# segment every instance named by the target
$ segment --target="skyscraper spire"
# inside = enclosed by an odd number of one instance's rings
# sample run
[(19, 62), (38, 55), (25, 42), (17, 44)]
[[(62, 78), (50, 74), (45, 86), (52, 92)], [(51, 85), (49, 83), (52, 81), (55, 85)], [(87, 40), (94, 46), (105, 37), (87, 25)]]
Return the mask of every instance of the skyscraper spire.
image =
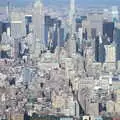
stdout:
[(72, 11), (73, 9), (73, 13), (75, 13), (75, 0), (70, 0), (70, 5)]
[(7, 18), (10, 23), (10, 2), (8, 1), (6, 9), (7, 17)]
[(70, 29), (71, 33), (70, 33), (72, 36), (75, 32), (75, 12), (76, 14), (75, 9), (75, 0), (70, 0), (70, 9), (69, 13), (70, 25)]

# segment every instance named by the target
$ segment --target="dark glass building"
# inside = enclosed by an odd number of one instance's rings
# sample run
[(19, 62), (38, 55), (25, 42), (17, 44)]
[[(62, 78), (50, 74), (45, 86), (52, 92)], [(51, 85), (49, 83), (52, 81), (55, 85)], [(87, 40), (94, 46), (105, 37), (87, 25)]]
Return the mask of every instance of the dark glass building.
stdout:
[(105, 61), (105, 49), (104, 44), (99, 42), (99, 37), (96, 37), (95, 44), (95, 61), (98, 62), (104, 63)]
[(106, 34), (108, 38), (109, 36), (111, 43), (113, 40), (113, 35), (114, 27), (114, 23), (112, 22), (104, 22), (103, 25), (103, 35), (106, 36)]
[(30, 16), (25, 16), (26, 29), (26, 34), (29, 34), (30, 32), (30, 27), (29, 27), (32, 22), (32, 16), (28, 15)]

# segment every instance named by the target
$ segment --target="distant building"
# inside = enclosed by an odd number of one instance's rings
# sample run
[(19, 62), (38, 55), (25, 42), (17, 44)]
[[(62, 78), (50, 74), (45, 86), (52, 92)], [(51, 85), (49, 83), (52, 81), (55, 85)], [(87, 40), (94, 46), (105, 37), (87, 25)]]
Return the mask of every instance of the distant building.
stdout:
[(112, 6), (112, 18), (113, 22), (119, 22), (119, 10), (117, 6)]
[(52, 29), (54, 29), (53, 34), (53, 45), (55, 49), (57, 45), (59, 48), (61, 46), (61, 42), (62, 36), (61, 37), (62, 33), (61, 24), (61, 20), (55, 19), (53, 20), (55, 20), (53, 24), (54, 24), (54, 28)]
[(45, 36), (44, 38), (45, 35), (44, 28), (45, 30), (44, 25), (45, 27), (44, 13), (43, 4), (41, 0), (39, 0), (34, 3), (33, 14), (33, 29), (35, 41), (33, 42), (34, 46), (35, 57), (39, 57), (39, 56), (41, 53), (41, 51), (45, 50)]
[[(60, 47), (64, 45), (64, 28), (62, 26), (62, 21), (56, 18), (52, 18), (49, 16), (45, 16), (45, 43), (46, 47), (49, 47), (49, 37), (51, 37), (53, 44), (53, 48), (54, 50), (57, 46), (61, 46)], [(50, 32), (51, 36), (48, 35)], [(58, 40), (60, 40), (59, 42), (58, 44)]]
[(78, 52), (82, 54), (83, 52), (83, 29), (81, 28), (79, 28), (77, 34), (77, 45), (76, 49), (77, 51)]
[(14, 39), (14, 44), (12, 54), (12, 56), (14, 59), (18, 59), (16, 58), (20, 57), (21, 45), (22, 38), (17, 38), (19, 39)]
[(68, 46), (68, 50), (69, 56), (71, 56), (76, 53), (76, 17), (75, 4), (75, 0), (70, 0), (70, 5), (69, 18), (69, 29), (70, 27), (69, 35)]
[(31, 32), (30, 27), (31, 22), (32, 24), (32, 15), (25, 15), (25, 19), (26, 29), (26, 34), (29, 34)]
[(71, 35), (75, 33), (76, 31), (76, 12), (75, 8), (76, 10), (75, 5), (75, 0), (70, 0), (70, 5), (69, 18), (70, 22), (69, 23), (70, 29), (70, 33)]
[(105, 56), (106, 56), (104, 44), (102, 42), (99, 46), (99, 62), (104, 63), (105, 61)]
[(117, 61), (120, 60), (120, 26), (118, 24), (114, 30), (114, 35), (113, 33), (114, 40), (115, 45), (116, 43), (116, 49)]
[(76, 18), (76, 30), (78, 33), (78, 29), (82, 27), (82, 20), (84, 20), (82, 17), (80, 18)]
[(109, 37), (109, 38), (112, 43), (113, 39), (113, 35), (114, 27), (114, 23), (112, 22), (104, 22), (103, 25), (103, 35)]
[(25, 23), (24, 13), (12, 12), (11, 15), (11, 36), (16, 39), (21, 38), (21, 37), (26, 36), (26, 32)]
[(105, 51), (106, 53), (105, 62), (110, 63), (115, 63), (116, 61), (116, 47), (113, 43), (112, 45), (105, 45)]
[(105, 62), (105, 50), (103, 42), (101, 42), (99, 37), (96, 37), (95, 42), (95, 61), (98, 62), (103, 62), (101, 63)]
[(23, 83), (26, 85), (30, 83), (32, 79), (32, 71), (29, 67), (25, 67), (23, 70), (22, 74), (23, 76)]
[(49, 30), (52, 24), (51, 23), (51, 17), (49, 16), (45, 16), (45, 46), (48, 47), (48, 38)]
[(6, 32), (6, 33), (9, 37), (11, 33), (10, 30), (10, 23), (7, 21), (1, 21), (0, 24), (0, 39), (1, 41), (1, 37), (2, 33)]
[(3, 24), (4, 23), (0, 22), (0, 42), (2, 39), (3, 27), (2, 29)]
[(82, 25), (84, 33), (88, 32), (87, 33), (87, 38), (90, 39), (95, 39), (96, 36), (99, 35), (100, 32), (102, 36), (103, 30), (102, 26), (103, 22), (103, 14), (101, 13), (96, 14), (98, 13), (90, 13), (87, 15), (87, 19), (83, 20)]
[(65, 37), (64, 32), (64, 28), (60, 28), (60, 46), (64, 47), (62, 46), (64, 46), (64, 35)]

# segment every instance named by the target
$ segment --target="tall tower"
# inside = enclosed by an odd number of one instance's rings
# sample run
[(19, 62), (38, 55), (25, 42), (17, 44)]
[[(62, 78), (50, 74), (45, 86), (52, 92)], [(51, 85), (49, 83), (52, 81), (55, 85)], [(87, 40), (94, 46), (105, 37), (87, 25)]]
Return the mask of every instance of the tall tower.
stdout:
[(44, 12), (43, 7), (42, 0), (39, 0), (35, 2), (33, 12), (33, 30), (35, 39), (34, 44), (35, 55), (37, 58), (40, 54), (42, 50), (43, 51), (45, 48), (44, 32)]
[(10, 22), (10, 3), (9, 0), (6, 8), (6, 11), (8, 22)]
[(75, 13), (76, 15), (75, 6), (75, 0), (70, 0), (70, 9), (69, 14), (70, 26), (70, 30), (71, 34), (74, 34), (75, 32), (75, 27), (76, 29), (75, 24)]
[(70, 6), (69, 19), (70, 22), (69, 23), (70, 30), (69, 35), (70, 33), (68, 44), (69, 48), (68, 49), (68, 53), (70, 57), (74, 54), (76, 53), (76, 34), (75, 36), (76, 28), (76, 24), (75, 26), (76, 21), (75, 18), (76, 20), (75, 13), (76, 15), (75, 6), (75, 0), (70, 0)]
[(10, 36), (11, 32), (10, 34), (10, 14), (11, 10), (10, 7), (10, 3), (9, 0), (6, 8), (7, 21), (8, 22), (7, 25), (7, 30), (6, 31), (8, 36)]

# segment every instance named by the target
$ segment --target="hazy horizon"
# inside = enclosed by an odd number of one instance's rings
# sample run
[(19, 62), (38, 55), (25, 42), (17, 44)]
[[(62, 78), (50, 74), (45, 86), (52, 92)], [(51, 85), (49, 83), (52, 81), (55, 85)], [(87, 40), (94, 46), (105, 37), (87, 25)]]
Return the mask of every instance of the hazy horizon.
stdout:
[[(85, 6), (94, 5), (98, 6), (99, 5), (120, 5), (120, 0), (76, 0), (76, 4), (81, 5), (81, 6), (84, 5)], [(0, 0), (0, 6), (4, 6), (7, 5), (7, 2), (10, 1), (13, 5), (18, 6), (23, 6), (28, 5), (37, 0), (13, 0), (15, 1), (12, 0)], [(47, 5), (59, 5), (59, 3), (63, 3), (63, 5), (67, 5), (69, 2), (69, 0), (43, 0), (44, 4)]]

